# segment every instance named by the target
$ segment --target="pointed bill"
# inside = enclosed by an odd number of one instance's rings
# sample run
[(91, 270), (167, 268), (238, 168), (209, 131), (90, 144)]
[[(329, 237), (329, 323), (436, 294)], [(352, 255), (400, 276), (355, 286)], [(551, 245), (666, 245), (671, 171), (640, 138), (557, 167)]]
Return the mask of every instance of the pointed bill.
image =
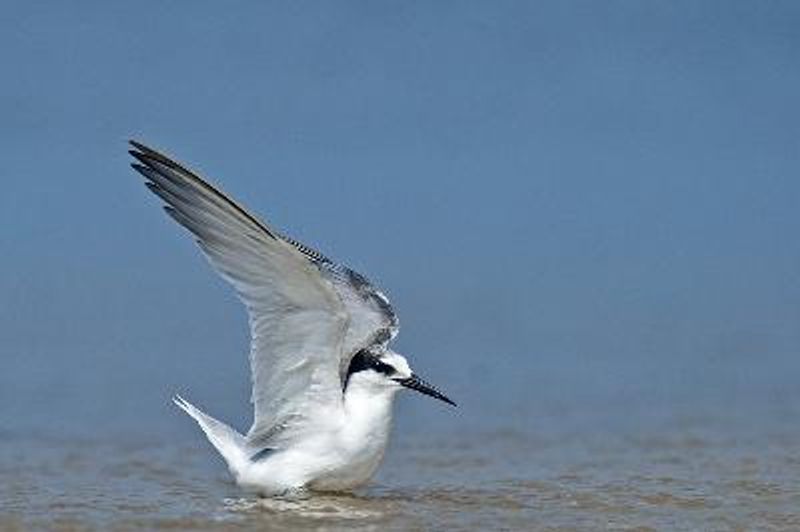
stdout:
[(429, 383), (414, 374), (411, 377), (403, 379), (394, 379), (400, 384), (405, 387), (435, 398), (447, 403), (453, 406), (457, 406), (455, 402), (450, 399)]

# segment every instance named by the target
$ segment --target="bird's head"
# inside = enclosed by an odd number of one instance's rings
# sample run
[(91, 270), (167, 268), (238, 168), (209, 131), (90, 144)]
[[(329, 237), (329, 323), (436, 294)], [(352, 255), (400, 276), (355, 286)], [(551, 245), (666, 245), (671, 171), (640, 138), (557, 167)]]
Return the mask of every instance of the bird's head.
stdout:
[(419, 377), (412, 371), (405, 357), (388, 349), (380, 352), (365, 350), (358, 352), (351, 360), (345, 384), (345, 389), (353, 378), (363, 385), (389, 389), (396, 391), (405, 388), (413, 390), (445, 402), (453, 406), (457, 405), (432, 385)]

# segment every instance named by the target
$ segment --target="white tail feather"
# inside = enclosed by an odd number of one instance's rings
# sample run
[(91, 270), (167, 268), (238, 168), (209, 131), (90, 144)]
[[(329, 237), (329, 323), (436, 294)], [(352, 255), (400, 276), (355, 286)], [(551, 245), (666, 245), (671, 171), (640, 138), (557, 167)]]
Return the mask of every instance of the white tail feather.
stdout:
[(211, 443), (223, 457), (235, 478), (247, 463), (246, 444), (244, 437), (226, 424), (206, 414), (178, 395), (173, 398), (173, 402), (197, 422)]

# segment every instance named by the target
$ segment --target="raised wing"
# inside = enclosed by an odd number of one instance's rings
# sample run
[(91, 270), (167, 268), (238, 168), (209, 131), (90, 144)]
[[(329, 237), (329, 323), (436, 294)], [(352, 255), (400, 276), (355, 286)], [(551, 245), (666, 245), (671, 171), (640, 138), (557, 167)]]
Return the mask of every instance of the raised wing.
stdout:
[(318, 252), (273, 230), (191, 171), (154, 150), (134, 141), (131, 153), (138, 160), (132, 166), (147, 179), (147, 186), (165, 201), (168, 214), (192, 233), (211, 264), (234, 288), (248, 310), (251, 333), (250, 359), (253, 383), (254, 421), (247, 438), (255, 444), (279, 441), (278, 434), (293, 434), (307, 426), (317, 416), (323, 416), (341, 407), (343, 382), (350, 359), (359, 349), (384, 344), (397, 333), (397, 320), (386, 298), (357, 273), (328, 259)]
[(248, 309), (251, 333), (250, 359), (253, 383), (254, 424), (251, 432), (255, 433), (300, 424), (310, 416), (314, 404), (330, 406), (341, 402), (340, 378), (338, 372), (342, 346), (349, 318), (332, 284), (322, 277), (318, 268), (293, 246), (278, 237), (276, 233), (192, 172), (155, 151), (137, 143), (132, 143), (137, 150), (130, 153), (140, 162), (132, 166), (147, 178), (148, 187), (166, 202), (165, 209), (175, 220), (194, 234), (198, 243), (214, 268), (231, 283)]

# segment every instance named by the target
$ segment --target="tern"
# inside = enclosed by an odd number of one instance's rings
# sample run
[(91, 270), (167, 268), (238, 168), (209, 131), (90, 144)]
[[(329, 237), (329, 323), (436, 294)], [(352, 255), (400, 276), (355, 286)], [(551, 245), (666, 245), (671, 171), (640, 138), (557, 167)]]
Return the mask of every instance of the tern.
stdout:
[(193, 235), (212, 267), (231, 284), (248, 311), (251, 338), (250, 359), (252, 383), (253, 424), (245, 436), (176, 395), (172, 400), (196, 422), (225, 461), (238, 486), (268, 497), (301, 491), (347, 491), (367, 483), (383, 458), (389, 437), (394, 396), (400, 389), (411, 389), (455, 406), (454, 402), (411, 370), (407, 359), (387, 347), (399, 330), (399, 321), (386, 296), (360, 274), (267, 225), (194, 172), (157, 151), (131, 140), (132, 167), (144, 176), (146, 186), (163, 200), (166, 212)]

